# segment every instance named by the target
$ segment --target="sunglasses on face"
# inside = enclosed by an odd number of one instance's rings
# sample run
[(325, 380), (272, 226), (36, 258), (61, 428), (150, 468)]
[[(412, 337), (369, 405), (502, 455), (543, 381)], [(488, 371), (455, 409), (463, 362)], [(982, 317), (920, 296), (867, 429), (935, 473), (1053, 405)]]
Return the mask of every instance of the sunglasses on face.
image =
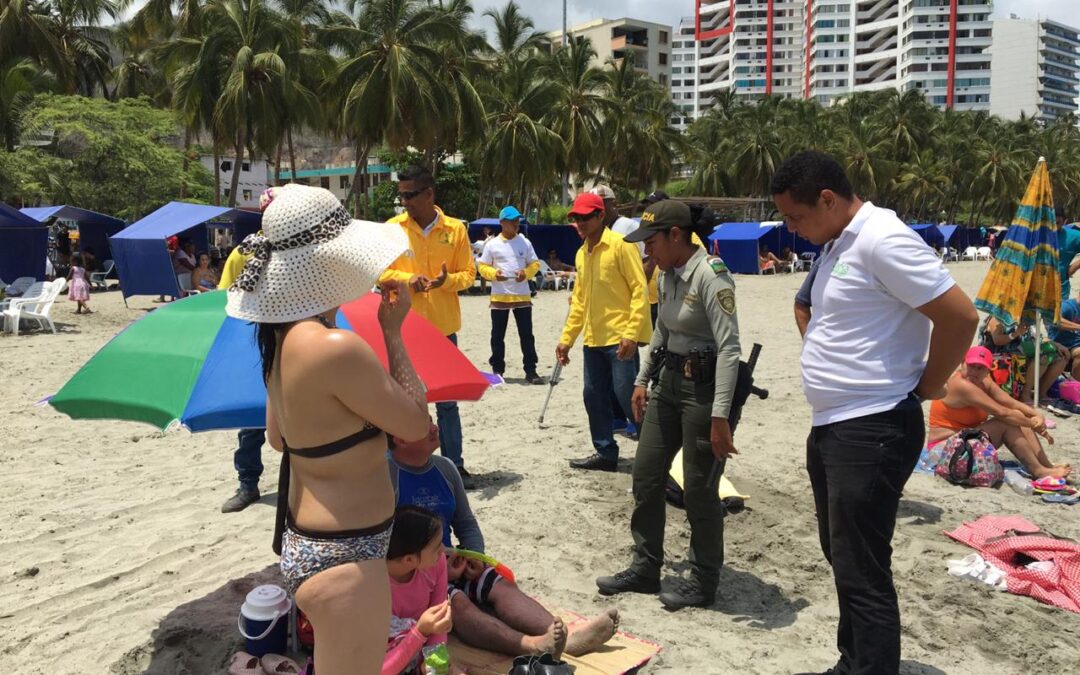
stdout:
[(416, 190), (400, 192), (399, 191), (398, 196), (399, 200), (403, 202), (408, 201), (414, 198), (422, 193), (429, 188), (422, 188)]
[(569, 219), (573, 222), (586, 222), (595, 218), (599, 216), (601, 212), (597, 211), (587, 215), (573, 214), (569, 214)]

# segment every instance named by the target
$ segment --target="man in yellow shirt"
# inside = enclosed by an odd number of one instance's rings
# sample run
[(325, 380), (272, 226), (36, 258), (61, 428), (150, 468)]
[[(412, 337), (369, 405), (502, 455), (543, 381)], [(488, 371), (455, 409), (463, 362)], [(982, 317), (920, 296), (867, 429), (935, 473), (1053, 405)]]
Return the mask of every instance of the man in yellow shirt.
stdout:
[(569, 350), (579, 335), (584, 331), (584, 397), (594, 449), (592, 456), (569, 462), (573, 468), (609, 471), (616, 471), (619, 448), (613, 436), (610, 391), (614, 391), (627, 418), (632, 419), (630, 400), (636, 375), (635, 362), (639, 344), (648, 342), (651, 338), (645, 275), (637, 247), (624, 241), (622, 236), (604, 226), (604, 204), (600, 196), (590, 193), (578, 194), (569, 215), (576, 224), (584, 242), (576, 255), (577, 278), (571, 300), (571, 308), (556, 353), (557, 360), (564, 365), (569, 363)]
[[(398, 197), (406, 212), (388, 221), (402, 225), (409, 239), (410, 251), (397, 260), (382, 276), (381, 280), (392, 279), (408, 283), (413, 291), (412, 308), (433, 324), (456, 345), (456, 333), (461, 329), (461, 316), (458, 293), (472, 287), (477, 274), (466, 227), (462, 221), (446, 216), (435, 204), (435, 181), (430, 171), (419, 167), (411, 167), (398, 173)], [(454, 462), (468, 488), (472, 485), (471, 477), (464, 467), (460, 416), (456, 401), (436, 404), (442, 454)]]

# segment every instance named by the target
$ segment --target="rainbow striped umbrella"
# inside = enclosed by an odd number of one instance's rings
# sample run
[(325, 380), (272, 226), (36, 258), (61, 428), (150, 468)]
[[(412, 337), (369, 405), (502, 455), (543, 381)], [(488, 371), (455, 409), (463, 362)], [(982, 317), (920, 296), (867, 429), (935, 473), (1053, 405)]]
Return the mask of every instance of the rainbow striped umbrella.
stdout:
[[(255, 325), (225, 315), (225, 290), (198, 294), (163, 306), (130, 325), (101, 349), (48, 401), (53, 407), (75, 419), (116, 419), (143, 422), (164, 429), (177, 422), (193, 431), (264, 427), (266, 394), (261, 374), (261, 361), (254, 340)], [(458, 349), (431, 324), (412, 311), (402, 327), (403, 340), (418, 374), (428, 388), (428, 402), (478, 400), (492, 383)], [(387, 358), (377, 314), (380, 296), (373, 293), (341, 307), (336, 320), (338, 327), (352, 330), (365, 339), (386, 366)]]
[(1038, 316), (1051, 325), (1059, 323), (1061, 304), (1061, 286), (1057, 229), (1051, 182), (1045, 159), (1040, 158), (1012, 223), (1007, 231), (975, 301), (975, 306), (1001, 321), (1007, 329), (1013, 327), (1022, 320), (1029, 325), (1036, 325)]

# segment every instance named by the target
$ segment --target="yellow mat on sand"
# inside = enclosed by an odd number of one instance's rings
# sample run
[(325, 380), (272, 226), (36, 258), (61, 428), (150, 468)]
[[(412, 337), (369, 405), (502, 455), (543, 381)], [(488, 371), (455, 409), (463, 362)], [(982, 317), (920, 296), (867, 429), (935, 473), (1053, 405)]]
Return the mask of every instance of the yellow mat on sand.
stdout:
[[(741, 498), (745, 501), (751, 498), (747, 495), (741, 494), (729, 480), (726, 476), (721, 476), (718, 488), (719, 498), (723, 499), (736, 496)], [(682, 455), (681, 449), (674, 458), (670, 471), (670, 475), (680, 487), (684, 487), (683, 483), (684, 479)]]
[[(620, 631), (599, 651), (580, 657), (564, 655), (563, 659), (574, 667), (575, 675), (620, 675), (643, 665), (660, 652), (661, 647), (656, 644)], [(451, 634), (448, 647), (454, 664), (466, 669), (470, 675), (506, 675), (512, 666), (513, 658), (505, 655), (467, 646)], [(563, 610), (555, 610), (570, 630), (575, 623), (585, 621), (586, 617)]]

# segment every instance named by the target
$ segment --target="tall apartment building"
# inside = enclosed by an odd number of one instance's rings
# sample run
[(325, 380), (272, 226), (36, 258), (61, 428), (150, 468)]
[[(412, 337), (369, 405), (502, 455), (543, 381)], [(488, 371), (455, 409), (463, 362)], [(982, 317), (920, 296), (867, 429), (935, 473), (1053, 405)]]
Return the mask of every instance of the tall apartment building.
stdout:
[(1076, 113), (1080, 104), (1080, 30), (1048, 19), (1020, 20), (1014, 14), (1013, 18), (994, 20), (993, 25), (994, 41), (991, 50), (992, 58), (991, 113), (1009, 119), (1016, 119), (1022, 114), (1039, 117), (1051, 121), (1071, 112)]
[[(571, 37), (585, 37), (589, 39), (597, 55), (595, 61), (597, 65), (604, 65), (610, 60), (617, 64), (628, 58), (640, 73), (647, 75), (666, 88), (670, 85), (672, 49), (671, 44), (672, 30), (670, 26), (627, 18), (613, 20), (598, 19), (569, 28), (567, 32)], [(558, 30), (545, 34), (555, 50), (561, 45), (562, 32)]]
[(742, 98), (755, 99), (767, 94), (817, 99), (826, 106), (851, 93), (884, 89), (921, 90), (932, 104), (962, 110), (990, 110), (990, 3), (985, 0), (773, 0), (696, 0), (696, 12), (692, 22), (697, 46), (687, 45), (683, 33), (692, 23), (685, 19), (680, 25), (678, 56), (684, 57), (676, 67), (693, 68), (697, 79), (691, 91), (684, 73), (672, 73), (681, 84), (673, 90), (676, 104), (698, 116), (709, 108), (719, 91), (733, 90)]

